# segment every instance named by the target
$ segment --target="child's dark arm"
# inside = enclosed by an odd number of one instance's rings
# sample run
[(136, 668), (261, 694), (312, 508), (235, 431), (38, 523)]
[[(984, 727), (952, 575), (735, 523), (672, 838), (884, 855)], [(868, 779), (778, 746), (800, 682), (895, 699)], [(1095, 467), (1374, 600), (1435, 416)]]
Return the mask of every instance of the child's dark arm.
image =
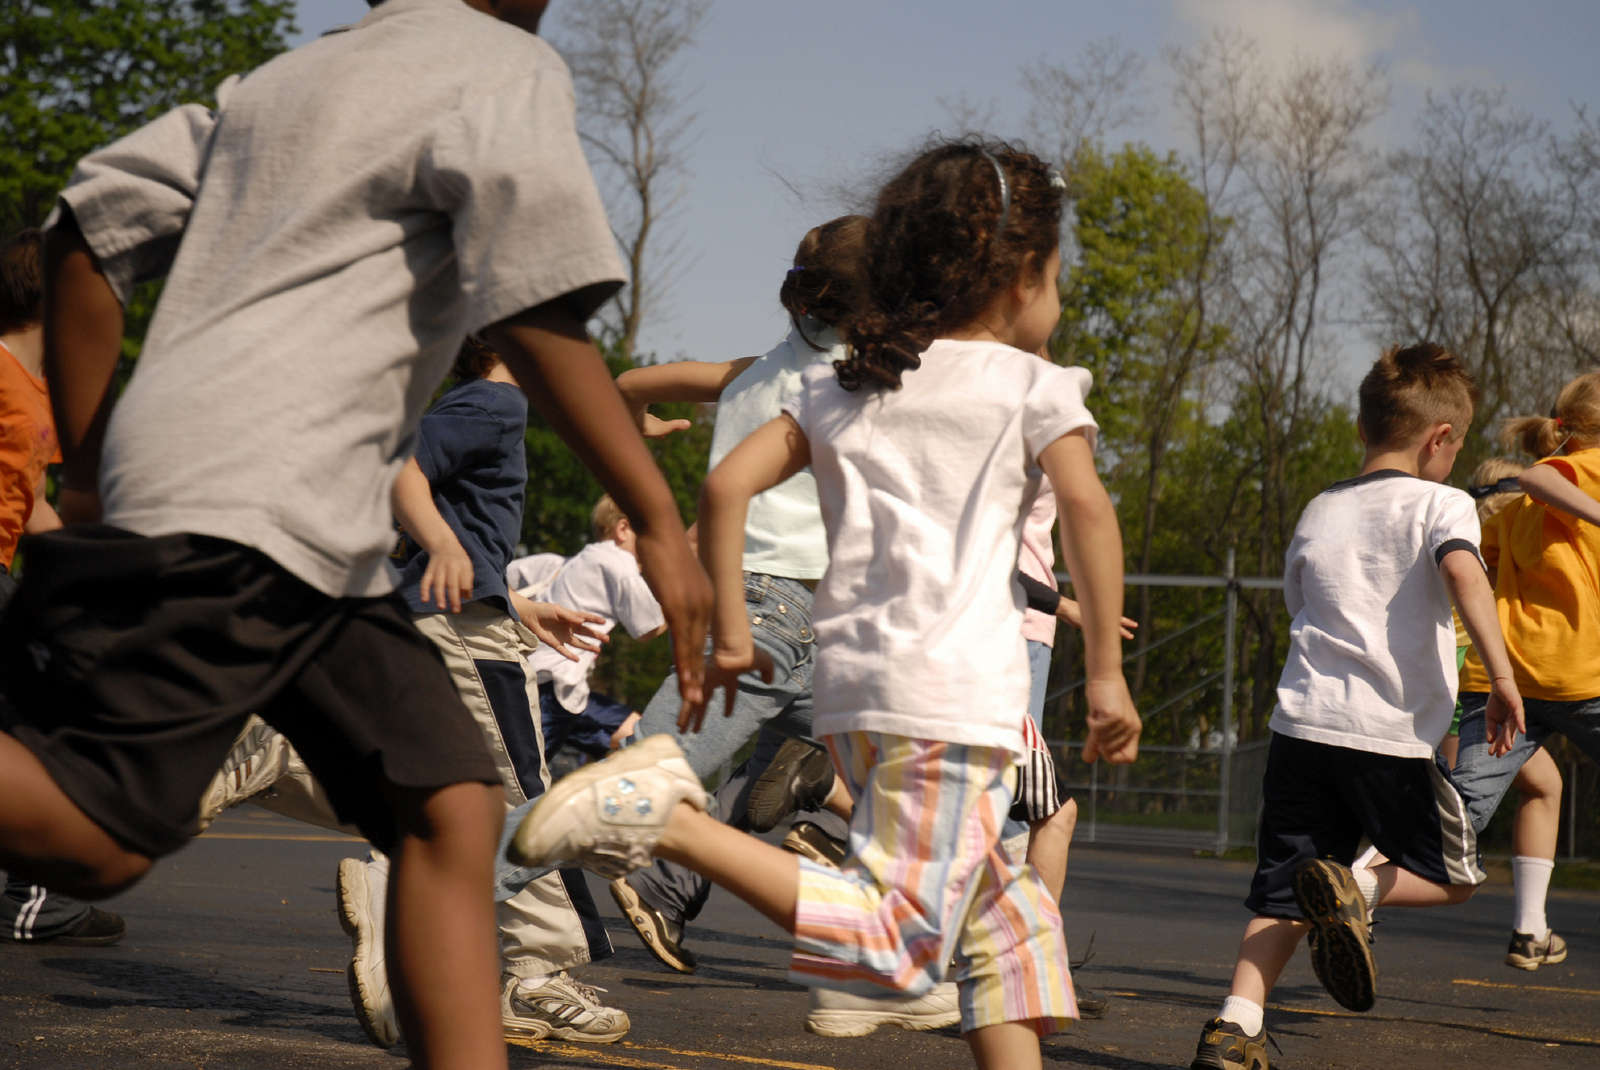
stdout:
[(98, 520), (99, 513), (97, 480), (107, 421), (114, 401), (110, 387), (120, 354), (124, 320), (123, 309), (82, 234), (72, 213), (63, 205), (60, 219), (46, 234), (43, 253), (45, 282), (44, 334), (44, 373), (50, 385), (51, 403), (64, 463), (61, 511), (66, 522)]
[(630, 416), (601, 356), (588, 338), (580, 310), (591, 306), (581, 300), (557, 299), (488, 327), (489, 342), (504, 360), (536, 408), (612, 496), (638, 532), (638, 555), (644, 575), (657, 597), (674, 639), (674, 659), (685, 700), (700, 701), (704, 660), (704, 643), (711, 606), (711, 586), (688, 544), (672, 494)]

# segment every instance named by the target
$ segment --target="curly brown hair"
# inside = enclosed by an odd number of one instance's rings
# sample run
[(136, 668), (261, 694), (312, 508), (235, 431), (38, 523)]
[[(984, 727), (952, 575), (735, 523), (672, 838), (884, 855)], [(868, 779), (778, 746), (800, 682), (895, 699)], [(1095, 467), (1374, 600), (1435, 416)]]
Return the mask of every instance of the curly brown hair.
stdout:
[(16, 331), (42, 322), (43, 314), (42, 232), (37, 228), (26, 228), (16, 233), (0, 247), (0, 334)]
[(479, 336), (474, 334), (466, 336), (452, 366), (451, 375), (459, 381), (485, 378), (499, 361), (499, 355)]
[(779, 299), (807, 343), (819, 351), (825, 348), (806, 335), (800, 321), (809, 317), (847, 334), (849, 320), (861, 309), (866, 290), (864, 276), (865, 237), (869, 220), (863, 215), (846, 215), (813, 228), (802, 238), (780, 290)]
[(970, 324), (1026, 271), (1037, 269), (1059, 245), (1062, 199), (1059, 179), (1042, 160), (1020, 147), (1003, 142), (972, 138), (934, 144), (919, 154), (885, 185), (878, 197), (866, 234), (868, 297), (850, 325), (851, 356), (834, 364), (838, 380), (846, 390), (868, 385), (898, 388), (903, 373), (920, 365), (920, 353), (942, 333)]

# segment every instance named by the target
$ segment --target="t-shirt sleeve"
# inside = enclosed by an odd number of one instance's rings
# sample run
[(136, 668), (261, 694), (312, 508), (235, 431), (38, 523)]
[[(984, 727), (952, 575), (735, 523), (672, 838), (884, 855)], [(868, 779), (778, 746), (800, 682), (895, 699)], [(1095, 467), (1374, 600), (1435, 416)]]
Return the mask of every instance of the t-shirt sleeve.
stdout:
[(608, 577), (614, 617), (631, 637), (637, 638), (663, 625), (664, 617), (660, 606), (638, 569), (634, 568), (626, 571), (616, 570)]
[(1426, 548), (1437, 565), (1446, 555), (1456, 550), (1468, 550), (1482, 562), (1480, 547), (1482, 534), (1473, 500), (1464, 492), (1448, 488), (1441, 488), (1441, 492), (1435, 503), (1426, 537)]
[[(170, 268), (189, 218), (217, 122), (216, 114), (202, 105), (190, 104), (173, 109), (123, 138), (82, 158), (58, 199), (69, 208), (119, 302), (126, 304), (136, 283), (164, 276)], [(45, 225), (52, 226), (61, 218), (58, 208)], [(219, 89), (219, 98), (231, 88), (232, 78)]]
[(1042, 451), (1064, 435), (1081, 430), (1087, 430), (1090, 443), (1094, 444), (1097, 424), (1085, 404), (1085, 398), (1092, 383), (1092, 374), (1086, 369), (1076, 367), (1064, 368), (1047, 364), (1035, 358), (1032, 363), (1037, 366), (1024, 400), (1022, 416), (1022, 432), (1029, 460), (1035, 462)]
[(461, 404), (446, 404), (426, 413), (421, 420), (415, 448), (415, 456), (419, 466), (431, 485), (445, 482), (472, 464), (477, 455), (494, 451), (501, 440), (503, 421), (494, 414), (475, 405)]
[(534, 306), (583, 290), (590, 306), (575, 310), (587, 317), (622, 284), (625, 276), (604, 208), (578, 139), (570, 76), (556, 54), (541, 44), (525, 75), (510, 83), (475, 86), (440, 128), (422, 167), (422, 185), (438, 208), (451, 216), (459, 282), (467, 302), (467, 329), (476, 330)]
[[(1587, 473), (1566, 456), (1554, 456), (1540, 460), (1535, 464), (1548, 466), (1556, 471), (1567, 481), (1592, 496), (1600, 489), (1594, 482), (1585, 479)], [(1547, 505), (1544, 510), (1545, 519), (1556, 523), (1568, 531), (1576, 530), (1581, 521), (1576, 517), (1562, 509)]]
[(834, 376), (832, 365), (822, 364), (808, 367), (802, 372), (799, 387), (781, 401), (780, 411), (792, 418), (809, 440), (813, 438), (811, 422), (815, 411), (815, 399), (820, 388), (826, 385), (824, 381)]

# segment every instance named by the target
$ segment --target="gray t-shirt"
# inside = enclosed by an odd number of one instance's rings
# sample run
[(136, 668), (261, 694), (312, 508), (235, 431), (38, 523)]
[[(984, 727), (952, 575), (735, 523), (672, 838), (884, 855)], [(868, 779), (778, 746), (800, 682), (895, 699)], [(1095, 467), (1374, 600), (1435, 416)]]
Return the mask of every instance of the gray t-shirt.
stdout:
[(379, 595), (392, 589), (390, 488), (412, 447), (420, 415), (466, 333), (583, 288), (592, 305), (612, 293), (624, 276), (604, 210), (577, 140), (571, 79), (561, 59), (542, 40), (451, 0), (387, 0), (354, 28), (319, 39), (250, 73), (222, 99), (215, 117), (187, 108), (87, 159), (63, 196), (120, 294), (134, 277), (159, 272), (162, 248), (184, 231), (137, 370), (112, 415), (101, 472), (105, 522), (147, 535), (188, 531), (257, 547), (295, 575), (331, 595)]

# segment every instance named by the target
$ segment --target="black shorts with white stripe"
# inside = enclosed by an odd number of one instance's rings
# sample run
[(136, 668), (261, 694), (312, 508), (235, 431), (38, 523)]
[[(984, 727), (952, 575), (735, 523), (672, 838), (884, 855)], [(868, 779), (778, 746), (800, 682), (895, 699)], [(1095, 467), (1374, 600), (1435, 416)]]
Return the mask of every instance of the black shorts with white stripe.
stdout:
[(1476, 886), (1486, 878), (1478, 863), (1478, 846), (1463, 799), (1447, 772), (1434, 759), (1385, 755), (1274, 734), (1271, 741), (1263, 786), (1261, 819), (1258, 834), (1258, 863), (1245, 906), (1260, 916), (1299, 918), (1301, 914), (1293, 892), (1293, 874), (1302, 862), (1321, 857), (1349, 866), (1364, 834), (1393, 863), (1435, 884)]
[(1032, 824), (1042, 821), (1054, 815), (1062, 806), (1058, 788), (1054, 758), (1044, 741), (1036, 732), (1027, 737), (1029, 748), (1025, 757), (1018, 765), (1018, 786), (1009, 816), (1014, 820)]

